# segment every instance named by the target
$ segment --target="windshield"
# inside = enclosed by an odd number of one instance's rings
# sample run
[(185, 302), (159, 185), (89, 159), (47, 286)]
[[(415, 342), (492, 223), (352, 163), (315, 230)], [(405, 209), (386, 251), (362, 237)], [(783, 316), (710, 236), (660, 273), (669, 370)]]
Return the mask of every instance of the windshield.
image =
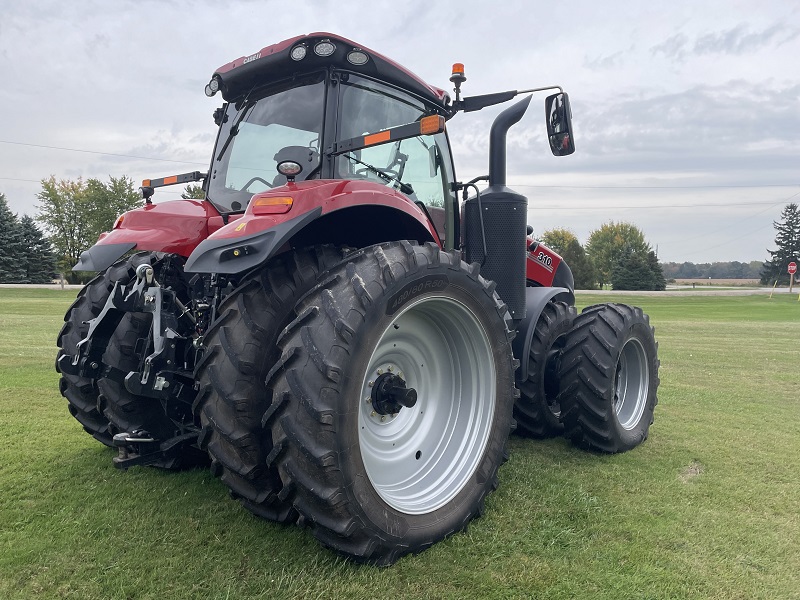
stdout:
[[(359, 179), (369, 179), (395, 187), (408, 195), (412, 200), (421, 202), (430, 207), (443, 207), (448, 194), (446, 176), (442, 169), (442, 156), (450, 156), (446, 144), (446, 137), (444, 133), (433, 136), (421, 136), (344, 153), (336, 158), (336, 174), (338, 178)], [(337, 139), (347, 139), (418, 121), (422, 117), (430, 113), (422, 102), (410, 95), (396, 89), (349, 73), (347, 79), (343, 79), (340, 90)]]
[(297, 162), (303, 168), (296, 181), (320, 177), (320, 142), (323, 125), (325, 90), (323, 74), (303, 84), (293, 83), (291, 88), (272, 90), (267, 94), (228, 105), (214, 155), (207, 197), (221, 212), (234, 212), (244, 210), (252, 195), (284, 184), (287, 179), (276, 171), (277, 164), (286, 160)]

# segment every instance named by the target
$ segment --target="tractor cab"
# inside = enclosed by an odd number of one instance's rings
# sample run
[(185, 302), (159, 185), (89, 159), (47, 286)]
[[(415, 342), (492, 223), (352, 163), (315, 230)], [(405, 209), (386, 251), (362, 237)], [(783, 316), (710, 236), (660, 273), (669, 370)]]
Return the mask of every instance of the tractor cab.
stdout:
[(312, 34), (273, 46), (219, 68), (206, 89), (208, 95), (220, 91), (227, 103), (214, 114), (220, 128), (206, 186), (207, 199), (223, 214), (244, 212), (253, 196), (293, 183), (315, 180), (353, 180), (374, 183), (400, 192), (432, 221), (440, 238), (455, 239), (455, 235), (446, 235), (445, 208), (456, 200), (451, 184), (454, 180), (453, 164), (444, 124), (450, 98), (444, 91), (432, 88), (391, 60), (331, 34)]

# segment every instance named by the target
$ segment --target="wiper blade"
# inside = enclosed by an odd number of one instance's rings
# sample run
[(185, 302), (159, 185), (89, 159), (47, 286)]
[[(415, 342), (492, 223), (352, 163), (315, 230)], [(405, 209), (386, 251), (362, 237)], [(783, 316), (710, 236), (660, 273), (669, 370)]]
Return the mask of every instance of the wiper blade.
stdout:
[(220, 161), (222, 157), (225, 153), (233, 139), (239, 133), (239, 126), (250, 110), (254, 106), (255, 102), (246, 102), (245, 104), (237, 116), (221, 149), (216, 158), (216, 161)]
[(348, 159), (365, 167), (387, 183), (391, 183), (393, 182), (397, 183), (401, 192), (407, 195), (415, 193), (411, 185), (402, 182), (398, 177), (390, 175), (378, 168), (372, 165), (362, 161), (356, 158), (349, 153), (345, 153), (344, 156)]

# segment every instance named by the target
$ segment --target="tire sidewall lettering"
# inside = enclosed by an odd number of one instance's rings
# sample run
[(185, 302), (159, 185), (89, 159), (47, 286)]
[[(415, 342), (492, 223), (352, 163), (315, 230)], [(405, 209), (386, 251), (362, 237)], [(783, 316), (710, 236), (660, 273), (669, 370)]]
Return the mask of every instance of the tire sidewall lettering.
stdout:
[(430, 293), (441, 292), (450, 285), (448, 277), (444, 274), (437, 274), (435, 275), (427, 275), (404, 285), (400, 290), (392, 295), (387, 301), (385, 314), (388, 316), (393, 316), (406, 304), (410, 301), (424, 294)]

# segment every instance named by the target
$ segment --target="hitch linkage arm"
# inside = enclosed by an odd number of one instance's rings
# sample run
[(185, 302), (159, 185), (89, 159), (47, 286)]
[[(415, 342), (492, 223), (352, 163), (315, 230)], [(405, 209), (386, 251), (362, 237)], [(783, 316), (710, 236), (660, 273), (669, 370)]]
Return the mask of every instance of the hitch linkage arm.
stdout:
[(149, 265), (140, 265), (136, 271), (136, 282), (126, 295), (126, 286), (116, 282), (101, 312), (89, 322), (89, 327), (86, 337), (77, 344), (77, 352), (74, 356), (62, 355), (57, 362), (61, 372), (80, 377), (97, 379), (104, 373), (102, 358), (110, 339), (126, 312), (143, 312), (143, 290), (153, 283), (153, 268)]

